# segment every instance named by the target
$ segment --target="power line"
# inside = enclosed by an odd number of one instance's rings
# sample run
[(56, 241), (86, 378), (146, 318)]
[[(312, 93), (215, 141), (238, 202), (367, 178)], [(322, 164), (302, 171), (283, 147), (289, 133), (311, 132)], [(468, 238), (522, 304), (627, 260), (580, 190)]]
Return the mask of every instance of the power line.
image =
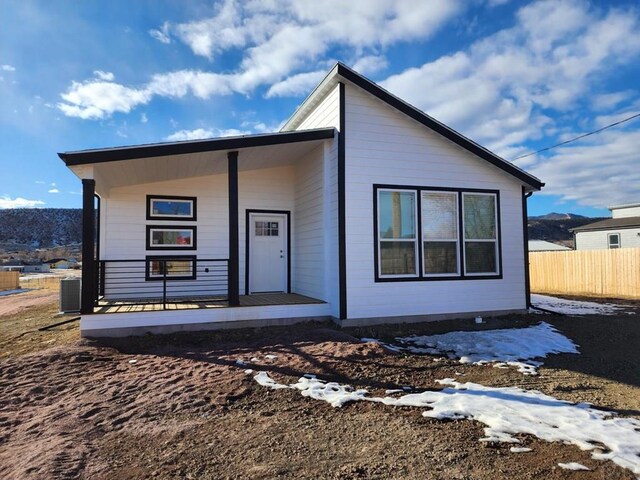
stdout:
[(599, 129), (581, 135), (566, 141), (541, 149), (540, 150), (523, 155), (514, 158), (510, 161), (513, 161), (534, 155), (542, 152), (547, 151), (560, 146), (568, 144), (588, 136), (596, 134), (610, 128), (626, 122), (638, 117), (640, 117), (640, 113), (636, 114), (624, 119), (608, 125)]

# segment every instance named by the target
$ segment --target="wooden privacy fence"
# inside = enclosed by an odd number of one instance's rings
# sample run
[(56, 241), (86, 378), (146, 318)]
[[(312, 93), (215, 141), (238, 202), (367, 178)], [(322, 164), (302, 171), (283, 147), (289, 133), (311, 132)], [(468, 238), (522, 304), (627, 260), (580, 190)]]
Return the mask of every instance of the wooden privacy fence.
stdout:
[(20, 288), (20, 272), (14, 271), (2, 271), (0, 274), (0, 291), (5, 290), (12, 290)]
[(529, 252), (531, 291), (539, 293), (555, 293), (573, 295), (580, 295), (640, 299), (640, 248), (624, 248), (620, 249), (572, 251), (548, 252)]

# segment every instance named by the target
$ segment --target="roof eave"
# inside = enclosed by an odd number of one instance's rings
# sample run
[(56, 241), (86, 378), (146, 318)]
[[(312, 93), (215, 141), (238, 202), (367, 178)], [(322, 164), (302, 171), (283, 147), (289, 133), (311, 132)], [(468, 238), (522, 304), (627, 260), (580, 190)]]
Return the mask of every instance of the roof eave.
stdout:
[(228, 137), (180, 142), (160, 143), (126, 147), (116, 147), (112, 148), (66, 152), (58, 153), (59, 158), (69, 167), (74, 166), (135, 159), (225, 150), (234, 150), (238, 149), (308, 141), (332, 139), (335, 135), (335, 128), (321, 128), (315, 129), (233, 137)]

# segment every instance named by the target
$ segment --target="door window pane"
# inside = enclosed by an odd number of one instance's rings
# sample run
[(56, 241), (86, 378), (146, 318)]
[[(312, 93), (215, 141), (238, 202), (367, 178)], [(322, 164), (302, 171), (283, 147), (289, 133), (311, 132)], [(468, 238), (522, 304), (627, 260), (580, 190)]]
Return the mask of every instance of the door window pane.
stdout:
[(415, 192), (391, 191), (379, 191), (379, 237), (385, 239), (414, 239), (416, 236), (416, 221), (415, 214), (416, 196)]
[(255, 236), (279, 236), (279, 222), (255, 221)]
[(403, 275), (416, 274), (416, 266), (415, 243), (411, 242), (386, 241), (380, 243), (380, 261), (381, 275)]

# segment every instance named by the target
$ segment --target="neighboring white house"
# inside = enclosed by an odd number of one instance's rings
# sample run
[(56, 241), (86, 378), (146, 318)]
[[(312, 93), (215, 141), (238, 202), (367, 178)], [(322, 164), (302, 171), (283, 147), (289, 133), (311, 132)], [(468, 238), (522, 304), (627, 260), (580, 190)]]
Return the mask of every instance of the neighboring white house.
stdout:
[(572, 249), (565, 246), (542, 240), (528, 240), (528, 248), (529, 252), (536, 251), (569, 251)]
[[(525, 311), (528, 305), (526, 198), (544, 183), (398, 98), (342, 64), (336, 65), (277, 133), (62, 153), (58, 155), (83, 182), (83, 230), (82, 335), (91, 336), (292, 323), (304, 319), (333, 319), (342, 326), (402, 322)], [(179, 309), (181, 300), (200, 308)], [(94, 225), (94, 208), (98, 209), (98, 225)], [(94, 246), (94, 230), (100, 232)]]
[(575, 228), (571, 230), (574, 233), (576, 250), (610, 249), (621, 248), (635, 248), (640, 247), (640, 204), (627, 204), (629, 205), (612, 206), (608, 208), (612, 213), (612, 218)]

